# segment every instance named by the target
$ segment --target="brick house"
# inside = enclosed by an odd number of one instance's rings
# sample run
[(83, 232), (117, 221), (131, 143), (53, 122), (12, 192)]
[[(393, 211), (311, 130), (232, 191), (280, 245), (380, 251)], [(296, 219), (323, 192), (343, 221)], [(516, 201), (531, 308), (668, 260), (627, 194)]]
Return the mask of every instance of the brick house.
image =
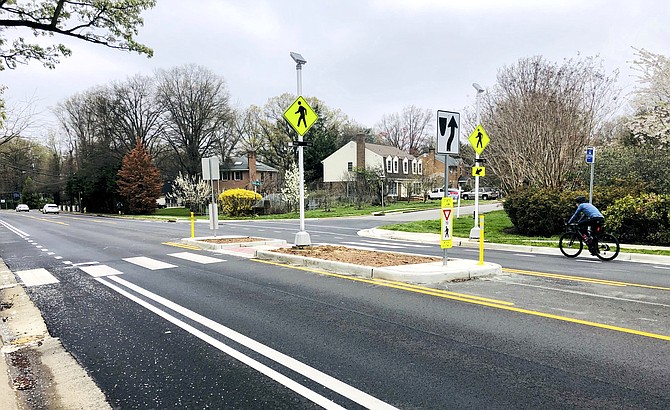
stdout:
[(215, 189), (218, 193), (228, 189), (240, 188), (258, 192), (267, 192), (275, 189), (278, 182), (279, 171), (274, 168), (256, 160), (255, 152), (249, 152), (246, 157), (232, 157), (222, 162), (219, 167), (220, 175), (220, 180), (215, 182)]
[[(428, 153), (424, 154), (421, 156), (424, 166), (424, 174), (427, 176), (435, 176), (437, 184), (434, 188), (441, 187), (444, 179), (445, 154), (436, 154), (435, 149), (436, 148), (430, 147)], [(460, 159), (447, 156), (448, 166), (448, 187), (457, 187), (459, 177), (465, 175), (462, 161)]]

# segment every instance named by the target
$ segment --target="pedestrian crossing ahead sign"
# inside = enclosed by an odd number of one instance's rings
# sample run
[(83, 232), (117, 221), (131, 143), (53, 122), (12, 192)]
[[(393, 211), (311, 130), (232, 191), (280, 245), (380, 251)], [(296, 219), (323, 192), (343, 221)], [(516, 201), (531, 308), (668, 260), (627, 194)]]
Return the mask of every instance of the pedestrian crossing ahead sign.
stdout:
[(303, 136), (317, 120), (318, 116), (303, 97), (299, 96), (283, 114), (284, 117), (300, 136)]

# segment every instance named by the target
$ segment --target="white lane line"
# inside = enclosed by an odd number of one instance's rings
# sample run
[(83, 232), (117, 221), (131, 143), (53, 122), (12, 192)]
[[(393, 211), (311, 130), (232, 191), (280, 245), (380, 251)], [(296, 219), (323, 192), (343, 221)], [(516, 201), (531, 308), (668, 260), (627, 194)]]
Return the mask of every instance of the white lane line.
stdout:
[(132, 257), (130, 258), (124, 258), (123, 260), (130, 263), (152, 270), (158, 270), (163, 269), (174, 268), (178, 266), (164, 262), (146, 257)]
[(123, 274), (124, 273), (106, 265), (95, 265), (93, 266), (79, 266), (79, 269), (94, 277), (98, 277)]
[[(152, 312), (158, 316), (179, 327), (221, 351), (267, 376), (315, 403), (327, 409), (343, 410), (344, 408), (313, 391), (308, 389), (278, 372), (238, 351), (221, 342), (179, 319), (135, 296), (102, 278), (97, 278), (96, 280), (125, 297)], [(108, 279), (115, 279), (115, 276)]]
[(23, 238), (29, 237), (30, 235), (4, 221), (0, 220), (0, 225), (2, 225), (14, 233)]
[(391, 245), (396, 246), (403, 248), (405, 247), (424, 248), (428, 248), (433, 247), (429, 245), (411, 244), (401, 243), (393, 241), (389, 242), (367, 240), (363, 243), (370, 244), (387, 245)]
[(225, 260), (220, 259), (188, 252), (180, 252), (178, 253), (167, 254), (170, 256), (198, 263), (204, 264), (208, 264), (220, 262), (225, 262)]
[(63, 261), (63, 264), (69, 265), (73, 265), (74, 264), (70, 261)]
[(51, 256), (55, 255), (55, 252), (48, 252), (47, 255)]
[(523, 254), (519, 253), (517, 253), (513, 254), (513, 255), (521, 257), (532, 258), (536, 258), (536, 255)]
[[(367, 408), (376, 409), (394, 409), (396, 408), (362, 391), (316, 369), (233, 330), (162, 297), (118, 277), (110, 277), (109, 279), (186, 317), (284, 366), (359, 404)], [(343, 408), (338, 405), (249, 357), (243, 354), (148, 303), (109, 283), (103, 279), (96, 279), (99, 281), (176, 325), (189, 332), (195, 336), (268, 376), (316, 403), (327, 408)]]
[(36, 269), (17, 271), (16, 274), (21, 280), (25, 286), (29, 287), (50, 284), (57, 283), (60, 281), (53, 276), (50, 272), (43, 268)]
[(48, 252), (49, 250), (45, 248), (39, 249), (43, 252)]
[(92, 262), (85, 262), (73, 264), (73, 266), (79, 267), (80, 266), (91, 265), (95, 265), (99, 263), (100, 262), (94, 261), (90, 261)]
[(54, 258), (58, 260), (63, 259), (63, 257), (61, 256), (55, 256)]
[(381, 244), (375, 243), (369, 242), (371, 243), (365, 242), (342, 242), (342, 244), (347, 244), (357, 246), (377, 246), (394, 249), (401, 249), (404, 247), (402, 246), (398, 246), (386, 244)]
[(35, 247), (39, 249), (43, 247), (40, 245), (35, 245)]
[(670, 270), (670, 266), (653, 266), (653, 268), (657, 269)]

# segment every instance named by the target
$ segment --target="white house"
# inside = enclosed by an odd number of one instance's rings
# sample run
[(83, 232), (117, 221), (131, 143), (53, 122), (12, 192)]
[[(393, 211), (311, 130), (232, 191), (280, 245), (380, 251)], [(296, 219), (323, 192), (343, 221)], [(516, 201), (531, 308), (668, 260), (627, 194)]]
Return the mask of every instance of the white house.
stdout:
[(351, 171), (362, 168), (380, 173), (388, 183), (388, 194), (394, 196), (405, 196), (406, 192), (405, 185), (409, 182), (419, 184), (417, 180), (423, 173), (423, 160), (413, 156), (397, 148), (375, 144), (365, 143), (365, 135), (358, 135), (357, 140), (349, 142), (322, 161), (324, 172), (324, 182), (329, 183), (351, 181)]

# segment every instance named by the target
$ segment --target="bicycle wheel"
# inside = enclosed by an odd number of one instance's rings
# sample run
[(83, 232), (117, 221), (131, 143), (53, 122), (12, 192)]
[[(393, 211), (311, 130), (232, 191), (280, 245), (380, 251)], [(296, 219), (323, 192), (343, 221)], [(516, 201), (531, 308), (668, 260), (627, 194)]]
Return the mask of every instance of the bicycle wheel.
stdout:
[(583, 244), (581, 238), (577, 233), (573, 232), (566, 232), (560, 237), (559, 242), (559, 248), (564, 255), (568, 257), (574, 257), (578, 256), (581, 252), (583, 248)]
[(620, 245), (617, 238), (611, 234), (606, 233), (601, 236), (598, 239), (596, 250), (596, 256), (600, 259), (604, 261), (608, 261), (612, 260), (618, 256), (620, 249)]

